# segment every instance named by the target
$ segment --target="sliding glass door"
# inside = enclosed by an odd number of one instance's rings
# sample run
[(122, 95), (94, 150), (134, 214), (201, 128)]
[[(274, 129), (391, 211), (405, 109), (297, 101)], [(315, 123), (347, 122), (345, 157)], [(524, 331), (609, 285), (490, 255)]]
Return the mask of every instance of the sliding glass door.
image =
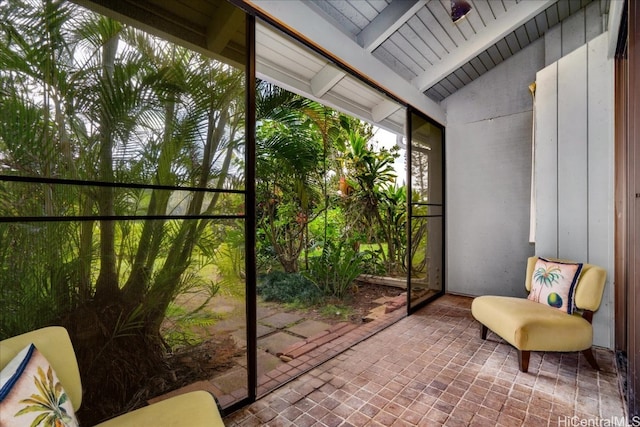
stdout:
[(117, 19), (102, 15), (110, 10), (86, 1), (96, 12), (70, 2), (0, 2), (2, 21), (0, 72), (2, 87), (0, 118), (0, 305), (7, 316), (0, 316), (0, 339), (52, 324), (65, 326), (72, 338), (82, 378), (83, 404), (77, 416), (90, 426), (124, 411), (196, 387), (212, 392), (223, 409), (252, 396), (251, 330), (247, 333), (247, 294), (253, 291), (252, 239), (254, 235), (253, 150), (249, 135), (254, 128), (247, 102), (253, 82), (247, 31), (253, 28), (244, 11), (224, 0), (207, 1), (218, 22), (224, 22), (224, 33), (212, 24), (205, 47), (180, 41), (186, 30), (165, 17), (181, 13), (179, 2), (157, 2), (144, 13), (125, 2), (109, 2)]
[(444, 132), (443, 128), (430, 121), (425, 117), (410, 109), (407, 114), (408, 142), (407, 156), (408, 168), (407, 180), (410, 197), (408, 204), (409, 217), (407, 238), (408, 242), (407, 256), (408, 260), (408, 313), (412, 312), (425, 303), (444, 293)]

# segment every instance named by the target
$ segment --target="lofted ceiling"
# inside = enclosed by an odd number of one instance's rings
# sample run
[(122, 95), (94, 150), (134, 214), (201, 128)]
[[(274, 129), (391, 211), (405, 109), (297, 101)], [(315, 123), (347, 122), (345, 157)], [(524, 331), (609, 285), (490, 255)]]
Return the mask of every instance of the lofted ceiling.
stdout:
[[(265, 19), (280, 26), (284, 32), (259, 19), (256, 31), (256, 68), (259, 77), (400, 134), (404, 125), (403, 104), (410, 104), (444, 125), (447, 118), (439, 102), (544, 35), (546, 31), (574, 14), (581, 13), (592, 22), (599, 17), (605, 29), (610, 3), (621, 0), (467, 0), (473, 8), (464, 20), (454, 24), (450, 16), (450, 0), (231, 0), (257, 10)], [(244, 15), (224, 0), (74, 0), (79, 3), (235, 65), (242, 66), (244, 58)], [(304, 40), (306, 45), (294, 40), (286, 32)], [(393, 94), (393, 99), (384, 93)]]
[(436, 120), (445, 123), (444, 114), (438, 103), (543, 36), (547, 30), (577, 13), (582, 13), (586, 22), (600, 22), (605, 29), (610, 3), (620, 0), (467, 0), (473, 8), (466, 18), (454, 24), (450, 17), (451, 7), (450, 0), (331, 0), (319, 1), (275, 0), (245, 0), (291, 32), (309, 41), (320, 49), (331, 53), (336, 59), (363, 74), (382, 88), (396, 95), (399, 99), (420, 109)]
[(454, 24), (450, 16), (450, 0), (346, 0), (341, 1), (320, 1), (309, 4), (347, 36), (355, 39), (364, 51), (368, 52), (435, 101), (440, 101), (544, 35), (545, 31), (583, 8), (588, 8), (589, 13), (606, 15), (610, 1), (572, 0), (534, 1), (530, 0), (468, 0), (473, 9), (464, 19)]

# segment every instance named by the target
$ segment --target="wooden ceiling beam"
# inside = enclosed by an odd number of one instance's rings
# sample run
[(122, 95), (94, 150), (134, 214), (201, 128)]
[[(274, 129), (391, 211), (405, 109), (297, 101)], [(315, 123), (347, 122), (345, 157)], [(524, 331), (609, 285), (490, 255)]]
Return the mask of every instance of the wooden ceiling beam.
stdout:
[(403, 1), (393, 1), (364, 28), (360, 32), (357, 37), (357, 43), (367, 51), (372, 52), (403, 25), (424, 6), (426, 5), (428, 0), (405, 0)]
[(520, 2), (513, 6), (500, 16), (491, 24), (458, 46), (453, 52), (412, 80), (412, 84), (421, 91), (427, 90), (476, 56), (544, 10), (558, 1), (556, 0), (528, 0)]

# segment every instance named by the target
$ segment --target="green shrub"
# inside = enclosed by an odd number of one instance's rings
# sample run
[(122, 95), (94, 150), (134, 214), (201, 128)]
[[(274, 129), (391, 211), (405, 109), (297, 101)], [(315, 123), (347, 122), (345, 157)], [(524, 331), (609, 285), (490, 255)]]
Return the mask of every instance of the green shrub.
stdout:
[(323, 296), (322, 291), (311, 281), (299, 273), (288, 273), (276, 271), (268, 274), (262, 277), (257, 286), (257, 293), (266, 301), (274, 301), (284, 303), (293, 303), (305, 305), (311, 305), (315, 304), (321, 300)]
[(304, 275), (314, 282), (325, 294), (342, 299), (346, 297), (349, 291), (353, 286), (353, 282), (357, 276), (362, 273), (362, 255), (356, 252), (347, 244), (341, 241), (337, 244), (330, 242), (326, 242), (320, 256), (310, 258), (309, 262), (310, 268)]
[(345, 215), (342, 209), (338, 206), (333, 206), (329, 208), (321, 215), (320, 215), (308, 223), (308, 228), (311, 241), (316, 242), (321, 242), (325, 240), (337, 240), (343, 238), (343, 234), (346, 226), (345, 221)]
[(201, 306), (195, 310), (190, 310), (175, 303), (171, 303), (167, 309), (162, 333), (165, 341), (170, 348), (174, 351), (179, 348), (194, 346), (200, 344), (205, 341), (206, 335), (198, 329), (209, 327), (213, 325), (224, 316), (205, 309)]
[(380, 275), (384, 275), (387, 273), (382, 256), (379, 251), (371, 249), (366, 249), (360, 253), (362, 260), (362, 274)]
[(220, 245), (216, 253), (216, 264), (220, 273), (225, 277), (230, 278), (235, 278), (244, 279), (245, 275), (245, 259), (244, 236), (244, 231), (228, 226), (225, 230), (225, 242)]

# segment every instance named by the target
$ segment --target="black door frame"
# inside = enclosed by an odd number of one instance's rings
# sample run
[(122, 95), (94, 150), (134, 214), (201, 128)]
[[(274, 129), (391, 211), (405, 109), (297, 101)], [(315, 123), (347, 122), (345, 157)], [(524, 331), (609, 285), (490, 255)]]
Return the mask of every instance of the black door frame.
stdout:
[[(406, 153), (407, 159), (407, 173), (406, 177), (407, 195), (407, 204), (406, 208), (407, 212), (407, 258), (406, 262), (407, 268), (407, 315), (410, 315), (434, 300), (445, 294), (446, 285), (446, 190), (446, 157), (445, 134), (445, 127), (432, 120), (422, 113), (409, 105), (406, 110), (405, 135), (407, 143)], [(412, 307), (411, 301), (412, 287), (411, 273), (412, 269), (412, 259), (410, 250), (412, 243), (412, 219), (414, 218), (413, 209), (414, 204), (411, 200), (412, 192), (412, 125), (414, 115), (439, 128), (442, 133), (442, 197), (443, 201), (442, 206), (442, 214), (437, 216), (442, 218), (442, 264), (441, 268), (442, 274), (442, 286), (439, 292), (426, 298)]]

